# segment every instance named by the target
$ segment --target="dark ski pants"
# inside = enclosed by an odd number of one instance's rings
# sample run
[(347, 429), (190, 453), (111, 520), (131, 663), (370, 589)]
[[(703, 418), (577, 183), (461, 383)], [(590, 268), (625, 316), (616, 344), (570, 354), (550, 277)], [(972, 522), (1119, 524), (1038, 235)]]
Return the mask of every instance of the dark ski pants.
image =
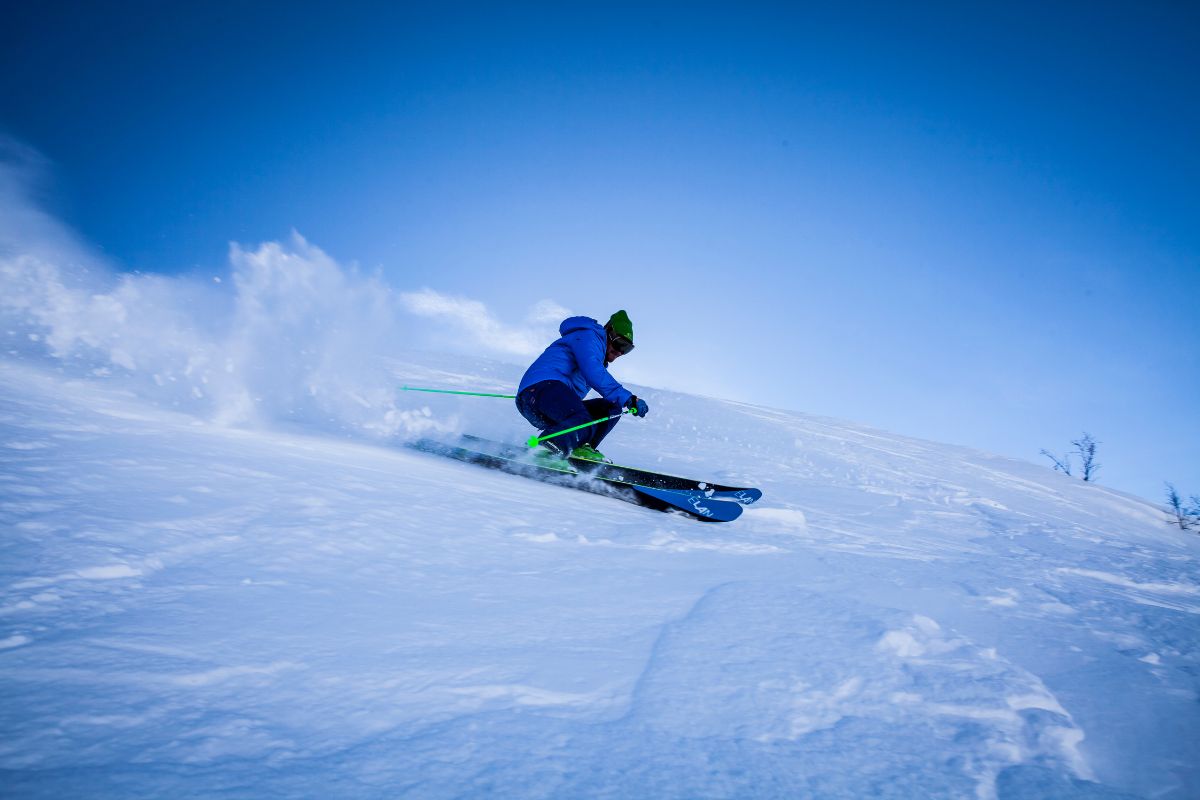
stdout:
[[(599, 398), (583, 401), (575, 393), (571, 387), (559, 381), (547, 380), (529, 386), (518, 394), (516, 401), (517, 409), (526, 420), (540, 430), (541, 436), (607, 417), (619, 411), (610, 402)], [(585, 443), (595, 448), (618, 422), (620, 418), (608, 420), (549, 440), (544, 445), (552, 445), (568, 454), (576, 447)]]

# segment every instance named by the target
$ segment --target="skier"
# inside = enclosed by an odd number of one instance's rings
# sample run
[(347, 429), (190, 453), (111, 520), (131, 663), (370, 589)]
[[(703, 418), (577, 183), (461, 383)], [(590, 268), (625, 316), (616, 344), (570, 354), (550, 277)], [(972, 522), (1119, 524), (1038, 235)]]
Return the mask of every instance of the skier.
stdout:
[[(607, 370), (608, 365), (633, 349), (633, 328), (626, 311), (618, 310), (603, 327), (594, 319), (582, 316), (570, 317), (559, 325), (560, 338), (547, 347), (526, 371), (518, 388), (516, 406), (522, 416), (539, 430), (542, 436), (617, 414), (623, 409), (630, 409), (635, 415), (643, 417), (648, 413), (648, 404), (624, 388)], [(572, 457), (598, 461), (606, 459), (596, 448), (618, 421), (619, 416), (542, 442), (557, 459)], [(583, 401), (589, 389), (595, 389), (601, 397)]]

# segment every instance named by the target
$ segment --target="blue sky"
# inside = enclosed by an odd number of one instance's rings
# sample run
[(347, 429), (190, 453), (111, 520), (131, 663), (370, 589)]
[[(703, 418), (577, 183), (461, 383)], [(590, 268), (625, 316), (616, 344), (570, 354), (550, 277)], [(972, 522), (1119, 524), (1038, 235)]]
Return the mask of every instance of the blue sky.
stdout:
[(45, 199), (53, 211), (124, 269), (168, 273), (221, 270), (230, 244), (283, 239), (294, 229), (339, 259), (378, 269), (401, 291), (424, 287), (481, 300), (500, 318), (519, 319), (542, 298), (597, 317), (627, 307), (640, 345), (627, 369), (652, 383), (855, 420), (900, 432), (1037, 460), (1041, 446), (1060, 451), (1084, 429), (1101, 439), (1102, 481), (1158, 500), (1163, 479), (1200, 493), (1199, 416), (1200, 164), (1200, 7), (1189, 4), (861, 5), (435, 4), (416, 10), (397, 4), (79, 4), (44, 3), (8, 10), (0, 42), (0, 128), (52, 162), (56, 181)]

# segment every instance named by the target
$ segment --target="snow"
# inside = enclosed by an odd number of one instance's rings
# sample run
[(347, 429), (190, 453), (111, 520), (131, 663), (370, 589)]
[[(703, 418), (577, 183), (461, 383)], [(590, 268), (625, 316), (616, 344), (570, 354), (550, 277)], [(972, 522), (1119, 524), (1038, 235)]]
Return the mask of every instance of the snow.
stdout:
[(1179, 532), (1153, 504), (1036, 465), (821, 417), (630, 385), (653, 409), (647, 420), (624, 419), (602, 448), (619, 461), (728, 484), (758, 486), (766, 494), (733, 524), (705, 523), (416, 452), (407, 440), (467, 432), (517, 442), (530, 433), (508, 401), (400, 392), (402, 384), (511, 393), (521, 366), (413, 350), (411, 313), (450, 308), (469, 344), (496, 337), (511, 355), (548, 340), (565, 310), (547, 304), (525, 328), (495, 325), (485, 307), (428, 292), (398, 296), (375, 277), (344, 269), (301, 239), (233, 252), (230, 281), (111, 274), (79, 248), (15, 245), (0, 256), (0, 795), (24, 798), (516, 797), (683, 798), (1186, 798), (1199, 797), (1200, 537)]
[[(618, 427), (605, 451), (625, 462), (762, 487), (766, 496), (732, 524), (706, 524), (411, 451), (400, 434), (370, 438), (312, 425), (227, 426), (122, 386), (13, 359), (0, 365), (0, 509), (4, 529), (0, 609), (0, 779), (10, 797), (965, 797), (1195, 797), (1200, 791), (1197, 702), (1200, 540), (1174, 530), (1144, 501), (1023, 463), (826, 419), (638, 387), (656, 413)], [(517, 436), (521, 423), (505, 401), (424, 398), (396, 411), (422, 422), (413, 433), (466, 427), (486, 435)], [(397, 386), (443, 371), (466, 385), (503, 388), (514, 367), (412, 354), (388, 367)]]

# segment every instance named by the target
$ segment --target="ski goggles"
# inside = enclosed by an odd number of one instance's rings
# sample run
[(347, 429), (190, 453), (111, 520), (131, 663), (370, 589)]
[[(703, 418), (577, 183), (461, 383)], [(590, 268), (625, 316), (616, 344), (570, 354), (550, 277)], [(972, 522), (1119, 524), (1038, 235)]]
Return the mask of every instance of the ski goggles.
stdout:
[(609, 343), (613, 350), (620, 355), (625, 355), (634, 349), (634, 345), (632, 341), (622, 335), (616, 334), (611, 334), (608, 338)]

